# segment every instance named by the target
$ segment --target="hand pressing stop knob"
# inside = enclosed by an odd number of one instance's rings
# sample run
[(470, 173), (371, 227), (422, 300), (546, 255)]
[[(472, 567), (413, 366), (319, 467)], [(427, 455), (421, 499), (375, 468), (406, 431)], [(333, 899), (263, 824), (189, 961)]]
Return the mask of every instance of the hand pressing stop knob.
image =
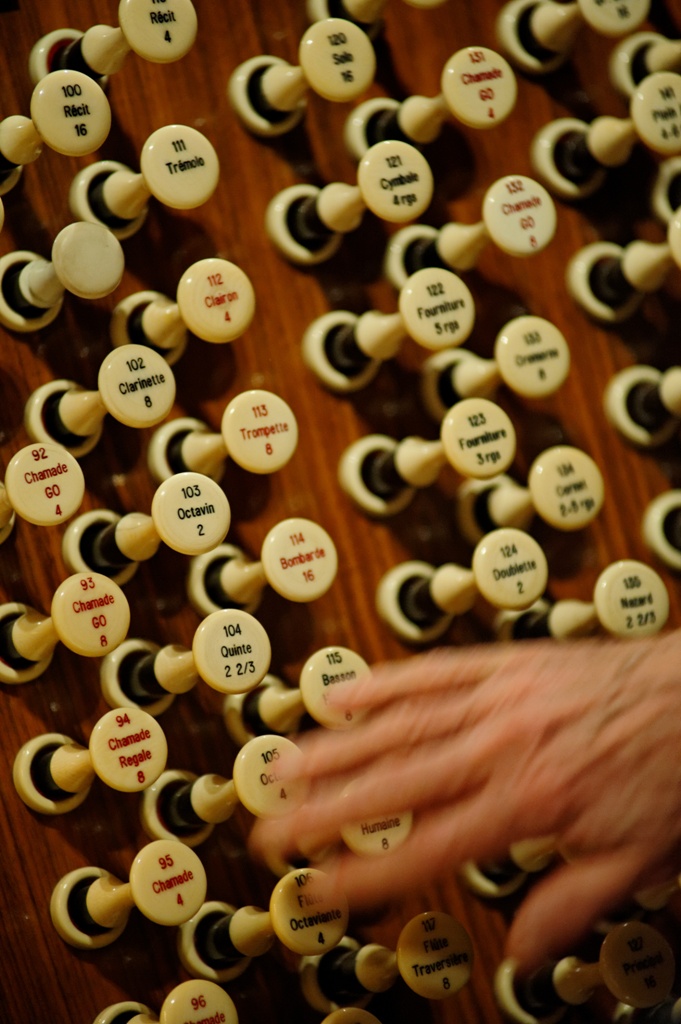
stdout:
[(41, 329), (51, 323), (60, 312), (66, 290), (83, 299), (97, 299), (110, 294), (120, 283), (124, 269), (124, 257), (120, 244), (106, 228), (94, 224), (74, 223), (61, 230), (53, 242), (50, 261), (33, 252), (21, 250), (15, 251), (0, 258), (0, 322), (8, 329), (24, 333)]

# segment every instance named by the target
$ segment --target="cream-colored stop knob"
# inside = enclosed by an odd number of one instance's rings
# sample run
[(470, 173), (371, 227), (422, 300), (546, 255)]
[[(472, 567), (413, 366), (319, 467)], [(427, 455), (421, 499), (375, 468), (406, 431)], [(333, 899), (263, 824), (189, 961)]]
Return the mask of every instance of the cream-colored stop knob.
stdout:
[[(264, 818), (277, 817), (288, 813), (301, 804), (307, 794), (308, 784), (296, 776), (302, 764), (303, 754), (293, 741), (279, 735), (262, 735), (249, 740), (239, 751), (233, 766), (233, 780), (240, 802), (255, 816)], [(281, 774), (281, 764), (285, 764), (285, 771)]]
[(463, 280), (452, 272), (438, 268), (424, 268), (411, 275), (400, 290), (399, 301), (399, 310), (408, 333), (419, 345), (431, 350), (459, 346), (471, 335), (475, 319), (475, 304), (470, 290)]
[(124, 792), (140, 792), (155, 781), (164, 770), (167, 757), (167, 744), (163, 730), (154, 717), (139, 708), (120, 708), (109, 711), (95, 725), (90, 735), (89, 750), (93, 768), (98, 777), (107, 785), (116, 790)]
[(395, 223), (402, 223), (415, 219), (423, 214), (430, 203), (434, 185), (432, 172), (426, 159), (415, 147), (397, 140), (387, 140), (375, 144), (365, 154), (358, 166), (357, 184), (365, 204), (378, 218)]
[(173, 373), (165, 359), (147, 346), (130, 344), (112, 350), (102, 363), (98, 375), (98, 387), (101, 400), (106, 409), (114, 418), (130, 427), (143, 428), (156, 425), (169, 414), (175, 399), (175, 379)]
[(71, 454), (59, 445), (46, 442), (42, 444), (25, 446), (12, 457), (6, 468), (4, 484), (10, 504), (19, 516), (32, 524), (48, 526), (66, 521), (78, 510), (84, 495), (84, 477), (81, 467)]
[(427, 912), (413, 918), (402, 930), (398, 938), (396, 952), (398, 969), (403, 979), (410, 988), (425, 998), (432, 999), (446, 998), (458, 991), (468, 982), (472, 970), (474, 957), (471, 939), (464, 927), (450, 915), (443, 912)]
[(495, 607), (511, 609), (526, 609), (544, 593), (548, 578), (548, 568), (546, 556), (536, 540), (523, 531), (513, 528), (500, 528), (485, 535), (475, 548), (472, 559), (472, 569), (480, 593)]
[(442, 421), (441, 438), (448, 461), (462, 476), (483, 479), (487, 479), (505, 471), (514, 460), (516, 448), (516, 434), (511, 420), (501, 407), (487, 399), (477, 397), (462, 400), (453, 406)]
[(542, 398), (554, 393), (566, 380), (570, 366), (570, 350), (563, 333), (551, 322), (541, 317), (530, 315), (523, 315), (513, 319), (504, 326), (495, 339), (494, 357), (504, 382), (516, 393), (529, 398)]
[[(201, 979), (193, 979), (180, 984), (166, 997), (160, 1011), (159, 1020), (160, 1024), (187, 1024), (202, 1021), (218, 1024), (238, 1024), (238, 1013), (234, 1002), (222, 986), (210, 981)], [(144, 1018), (139, 1023), (144, 1024)]]
[[(345, 647), (331, 646), (320, 649), (310, 656), (302, 667), (299, 682), (300, 689), (306, 710), (319, 724), (332, 729), (347, 729), (359, 721), (359, 714), (343, 708), (338, 696), (352, 686), (358, 679), (365, 678), (370, 672), (369, 666), (359, 654)], [(333, 694), (334, 703), (329, 705), (329, 696)]]
[(270, 903), (271, 922), (276, 935), (285, 947), (302, 956), (323, 953), (337, 945), (345, 934), (349, 917), (347, 899), (331, 883), (329, 877), (317, 869), (309, 868), (290, 872), (281, 879), (272, 892)]
[(39, 135), (50, 148), (61, 154), (75, 157), (89, 154), (100, 148), (108, 136), (111, 124), (111, 111), (105, 93), (95, 81), (80, 71), (59, 70), (49, 74), (36, 85), (31, 98), (30, 113), (35, 128)]
[(646, 76), (635, 89), (630, 104), (630, 115), (639, 138), (652, 150), (665, 156), (671, 156), (681, 152), (681, 74), (669, 71), (660, 71)]
[(247, 612), (239, 609), (226, 609), (214, 612), (203, 619), (193, 637), (192, 650), (197, 670), (202, 679), (213, 689), (226, 694), (245, 693), (259, 685), (269, 670), (271, 657), (271, 647), (268, 635), (261, 623)]
[(571, 531), (580, 529), (589, 524), (600, 511), (604, 498), (604, 481), (601, 471), (593, 459), (584, 452), (574, 447), (561, 445), (545, 450), (533, 462), (528, 477), (528, 485), (536, 512), (547, 522), (558, 529)]
[(63, 581), (54, 594), (51, 605), (52, 623), (59, 639), (72, 651), (86, 657), (100, 657), (117, 647), (127, 635), (130, 619), (130, 608), (123, 592), (116, 584), (105, 576), (97, 573), (76, 573)]
[(151, 134), (143, 146), (140, 158), (140, 169), (145, 184), (151, 194), (163, 204), (176, 209), (192, 209), (204, 204), (213, 195), (219, 179), (219, 161), (214, 148), (207, 138), (197, 130), (186, 125), (173, 124), (163, 126)]
[(268, 582), (279, 594), (292, 601), (306, 602), (318, 599), (329, 589), (335, 578), (338, 566), (338, 557), (335, 545), (328, 533), (318, 524), (304, 518), (291, 518), (276, 524), (266, 535), (261, 552), (262, 564)]
[(665, 625), (669, 612), (669, 598), (666, 586), (657, 572), (646, 564), (635, 560), (621, 560), (610, 565), (601, 573), (596, 582), (593, 598), (598, 619), (605, 630), (619, 636), (642, 636), (656, 633)]
[(118, 10), (119, 25), (130, 48), (140, 57), (154, 63), (170, 63), (182, 58), (192, 47), (196, 37), (198, 24), (196, 12), (191, 0), (165, 0), (160, 4), (150, 4), (145, 0), (120, 0)]
[(376, 63), (374, 49), (368, 36), (360, 27), (345, 19), (328, 18), (311, 25), (301, 39), (299, 47), (299, 60), (305, 79), (314, 92), (326, 99), (335, 102), (351, 101), (362, 95), (373, 82)]
[(177, 291), (177, 302), (184, 322), (195, 335), (205, 341), (217, 344), (229, 342), (241, 336), (251, 323), (255, 310), (255, 293), (250, 280), (243, 270), (229, 261), (212, 256), (192, 264), (181, 277)]
[(174, 550), (186, 555), (195, 556), (210, 551), (223, 541), (229, 529), (231, 518), (230, 504), (221, 486), (203, 473), (185, 472), (173, 475), (159, 485), (152, 500), (151, 513), (154, 525), (163, 541)]
[(518, 175), (509, 175), (500, 179), (489, 188), (484, 198), (482, 214), (486, 229), (493, 242), (504, 252), (517, 257), (526, 257), (543, 250), (554, 237), (557, 221), (555, 205), (548, 191), (540, 184), (529, 177)]
[(282, 468), (292, 457), (298, 443), (298, 425), (292, 409), (281, 397), (259, 388), (240, 393), (230, 401), (224, 411), (221, 423), (221, 430), (228, 454), (239, 466), (251, 472), (262, 474), (274, 472)]
[(479, 129), (491, 128), (505, 120), (513, 110), (517, 96), (517, 82), (512, 68), (502, 56), (489, 48), (482, 46), (470, 46), (456, 52), (445, 64), (441, 78), (441, 89), (448, 108), (455, 118), (468, 126)]
[(150, 843), (139, 852), (132, 864), (129, 877), (134, 903), (143, 915), (158, 924), (176, 926), (189, 919), (200, 907), (205, 899), (207, 883), (205, 871), (197, 854), (183, 843), (169, 840), (157, 840)]
[(76, 222), (62, 229), (54, 240), (51, 253), (53, 269), (62, 286), (71, 293), (85, 299), (94, 299), (109, 295), (120, 283), (124, 270), (124, 255), (118, 239), (101, 224)]

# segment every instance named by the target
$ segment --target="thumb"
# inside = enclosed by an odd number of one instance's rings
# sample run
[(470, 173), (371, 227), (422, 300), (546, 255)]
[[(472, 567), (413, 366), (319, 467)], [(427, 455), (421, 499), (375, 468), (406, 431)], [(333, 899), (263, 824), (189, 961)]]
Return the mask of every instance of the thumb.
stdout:
[(599, 918), (629, 898), (634, 891), (643, 863), (641, 852), (630, 849), (604, 852), (561, 865), (534, 886), (521, 905), (512, 924), (507, 940), (507, 955), (516, 960), (522, 973), (533, 971), (548, 960), (569, 954)]

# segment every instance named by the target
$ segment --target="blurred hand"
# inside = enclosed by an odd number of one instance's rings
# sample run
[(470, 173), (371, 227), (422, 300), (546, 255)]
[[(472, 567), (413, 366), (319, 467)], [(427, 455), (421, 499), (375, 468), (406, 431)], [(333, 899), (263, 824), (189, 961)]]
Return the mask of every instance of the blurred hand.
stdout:
[[(507, 953), (529, 970), (552, 956), (564, 955), (601, 915), (628, 899), (635, 891), (673, 878), (681, 869), (681, 631), (640, 640), (531, 641), (442, 650), (377, 667), (369, 677), (343, 689), (342, 706), (357, 713), (358, 724), (347, 732), (316, 731), (297, 740), (305, 755), (303, 772), (311, 784), (308, 801), (284, 819), (257, 822), (250, 839), (253, 852), (275, 851), (285, 858), (331, 847), (334, 852), (315, 864), (331, 874), (354, 905), (376, 905), (449, 876), (466, 860), (502, 859), (514, 841), (553, 834), (566, 857), (530, 891), (516, 916), (508, 938)], [(336, 845), (342, 823), (381, 817), (411, 809), (415, 813), (412, 830), (404, 845), (382, 856), (360, 858)]]

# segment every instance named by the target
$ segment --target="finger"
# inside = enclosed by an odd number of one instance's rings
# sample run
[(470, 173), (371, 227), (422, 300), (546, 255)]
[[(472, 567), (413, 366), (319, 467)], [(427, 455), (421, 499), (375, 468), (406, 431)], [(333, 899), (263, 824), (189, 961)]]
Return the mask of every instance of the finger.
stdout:
[(443, 696), (434, 700), (430, 694), (413, 693), (371, 713), (369, 717), (357, 723), (352, 729), (334, 732), (315, 732), (297, 737), (296, 742), (304, 754), (300, 769), (304, 777), (322, 777), (328, 774), (357, 770), (388, 752), (402, 752), (405, 757), (418, 745), (446, 736), (452, 741), (476, 718), (481, 717), (482, 712), (472, 716), (469, 702), (455, 694)]
[(619, 850), (605, 851), (580, 860), (562, 864), (534, 886), (517, 912), (507, 939), (507, 954), (518, 962), (521, 971), (532, 971), (548, 960), (568, 954), (601, 917), (630, 898), (642, 871), (644, 856), (640, 848), (629, 847)]
[(319, 862), (318, 866), (332, 877), (334, 883), (345, 892), (351, 904), (358, 907), (379, 906), (388, 901), (399, 899), (409, 892), (422, 891), (435, 882), (453, 878), (462, 864), (468, 860), (497, 860), (505, 857), (512, 842), (528, 834), (516, 831), (513, 814), (498, 814), (495, 821), (490, 816), (490, 803), (484, 800), (480, 811), (480, 795), (476, 794), (454, 807), (444, 805), (432, 808), (417, 817), (410, 834), (403, 844), (388, 853), (373, 857), (358, 857), (348, 852), (337, 852)]
[(500, 645), (479, 645), (463, 648), (440, 648), (396, 662), (380, 663), (373, 667), (370, 675), (361, 677), (356, 684), (343, 690), (343, 694), (331, 695), (331, 703), (338, 701), (343, 707), (349, 701), (353, 709), (375, 708), (398, 697), (415, 692), (432, 693), (440, 690), (451, 691), (476, 684), (508, 661), (509, 649)]

